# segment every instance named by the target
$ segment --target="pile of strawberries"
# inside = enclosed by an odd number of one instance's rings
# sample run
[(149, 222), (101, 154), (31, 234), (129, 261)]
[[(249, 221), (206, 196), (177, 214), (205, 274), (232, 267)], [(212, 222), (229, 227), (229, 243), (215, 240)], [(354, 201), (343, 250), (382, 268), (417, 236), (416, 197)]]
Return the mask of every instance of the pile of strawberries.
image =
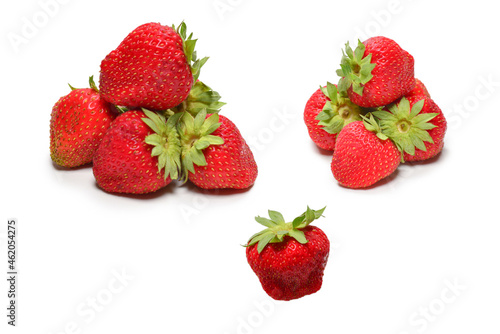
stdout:
[(394, 41), (388, 38), (380, 36), (371, 38), (363, 42), (359, 41), (355, 51), (347, 43), (337, 75), (341, 78), (337, 85), (329, 83), (315, 92), (307, 102), (304, 112), (304, 119), (309, 135), (319, 148), (333, 152), (331, 167), (333, 175), (340, 185), (350, 188), (365, 188), (373, 185), (394, 172), (400, 163), (426, 160), (434, 157), (442, 150), (447, 123), (442, 111), (432, 99), (423, 83), (414, 77), (414, 58)]
[(257, 167), (252, 153), (235, 124), (226, 117), (218, 114), (224, 103), (220, 101), (220, 95), (198, 79), (200, 70), (208, 58), (198, 59), (195, 50), (196, 39), (186, 35), (186, 26), (184, 22), (177, 27), (164, 26), (158, 23), (147, 23), (136, 28), (112, 51), (101, 61), (99, 89), (90, 77), (90, 88), (72, 90), (68, 95), (61, 97), (52, 110), (50, 125), (50, 154), (54, 163), (63, 167), (72, 168), (92, 163), (93, 173), (99, 187), (107, 192), (137, 194), (151, 193), (166, 186), (173, 180), (190, 181), (203, 189), (220, 189), (225, 188), (244, 189), (253, 185), (257, 176)]

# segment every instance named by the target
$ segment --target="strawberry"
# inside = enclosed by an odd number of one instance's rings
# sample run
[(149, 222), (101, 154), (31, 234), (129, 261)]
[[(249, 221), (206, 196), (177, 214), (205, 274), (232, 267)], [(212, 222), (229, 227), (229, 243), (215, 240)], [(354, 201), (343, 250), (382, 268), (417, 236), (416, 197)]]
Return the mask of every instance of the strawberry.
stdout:
[(259, 279), (263, 288), (270, 297), (277, 300), (288, 300), (297, 299), (316, 292), (321, 288), (325, 266), (328, 260), (330, 245), (326, 234), (319, 228), (308, 224), (322, 215), (325, 208), (316, 211), (309, 208), (305, 212), (290, 223), (286, 223), (281, 213), (269, 209), (269, 219), (261, 217), (255, 217), (256, 221), (268, 228), (252, 236), (246, 246), (246, 255), (248, 263)]
[(304, 119), (310, 137), (318, 147), (327, 150), (333, 150), (335, 146), (335, 140), (339, 132), (345, 125), (357, 120), (361, 120), (360, 116), (363, 112), (362, 108), (354, 104), (345, 96), (341, 96), (337, 90), (337, 86), (328, 82), (326, 86), (320, 88), (311, 96), (306, 105), (304, 112)]
[(128, 35), (117, 48), (107, 55), (101, 63), (100, 91), (104, 99), (114, 104), (131, 108), (142, 107), (154, 110), (165, 110), (176, 106), (185, 100), (198, 76), (200, 68), (208, 58), (197, 60), (194, 48), (197, 41), (192, 39), (192, 34), (186, 39), (186, 26), (184, 22), (177, 28), (164, 26), (158, 23), (149, 23), (139, 26)]
[(321, 88), (318, 88), (312, 95), (307, 102), (304, 111), (304, 120), (310, 137), (316, 145), (322, 149), (327, 150), (334, 150), (336, 134), (330, 134), (323, 130), (321, 125), (320, 127), (319, 122), (316, 118), (320, 112), (321, 112), (327, 101), (331, 101), (323, 92)]
[(380, 120), (380, 126), (382, 130), (397, 146), (402, 153), (404, 161), (419, 161), (428, 159), (437, 155), (442, 149), (444, 145), (444, 138), (447, 126), (446, 120), (441, 110), (438, 106), (431, 98), (424, 95), (404, 97), (380, 111), (373, 112), (373, 115)]
[(401, 160), (401, 155), (395, 144), (384, 135), (378, 126), (373, 116), (363, 121), (359, 121), (353, 122), (344, 127), (338, 136), (332, 161), (331, 166), (332, 171), (335, 178), (341, 185), (350, 188), (364, 188), (372, 185), (393, 173), (397, 168)]
[(92, 77), (89, 78), (90, 88), (80, 89), (76, 89), (70, 86), (72, 90), (69, 94), (59, 99), (52, 109), (50, 124), (50, 154), (53, 161), (58, 165), (65, 167), (75, 167), (90, 163), (106, 131), (115, 117), (116, 113), (114, 107), (101, 98)]
[(205, 110), (201, 110), (194, 118), (190, 113), (184, 113), (178, 128), (181, 140), (182, 150), (181, 157), (184, 178), (187, 178), (197, 186), (206, 189), (221, 189), (225, 188), (242, 189), (248, 188), (254, 183), (258, 173), (257, 166), (251, 151), (235, 124), (226, 117), (218, 114), (206, 114)]
[(419, 79), (415, 78), (415, 84), (416, 82), (414, 89), (409, 92), (410, 93), (405, 94), (406, 99), (407, 98), (411, 96), (419, 96), (423, 95), (424, 96), (431, 97), (426, 87), (425, 86)]
[(415, 87), (414, 70), (414, 58), (394, 41), (385, 37), (380, 36), (370, 38), (364, 42), (358, 41), (358, 47), (353, 51), (347, 42), (346, 48), (341, 61), (341, 69), (337, 70), (337, 74), (342, 77), (339, 83), (339, 90), (343, 91), (347, 91), (348, 96), (353, 103), (363, 107), (375, 107), (387, 105), (411, 91)]
[(148, 110), (144, 109), (127, 111), (117, 117), (105, 135), (94, 157), (93, 173), (99, 187), (108, 192), (115, 193), (143, 194), (153, 192), (169, 184), (173, 178), (177, 178), (180, 164), (180, 144), (176, 128), (176, 124), (180, 115), (170, 117), (168, 121), (162, 116)]

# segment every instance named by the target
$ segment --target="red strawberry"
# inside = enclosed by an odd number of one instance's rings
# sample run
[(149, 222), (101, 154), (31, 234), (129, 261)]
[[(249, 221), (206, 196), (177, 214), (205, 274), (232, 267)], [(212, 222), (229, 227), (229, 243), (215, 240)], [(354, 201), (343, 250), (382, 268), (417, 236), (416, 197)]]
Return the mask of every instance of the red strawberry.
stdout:
[(339, 90), (346, 91), (351, 101), (356, 104), (363, 107), (375, 107), (387, 105), (411, 91), (415, 87), (414, 70), (414, 58), (394, 41), (385, 37), (380, 36), (371, 38), (362, 43), (358, 40), (358, 46), (353, 52), (348, 43), (346, 45), (346, 50), (342, 58), (341, 67), (336, 73), (342, 77), (339, 84)]
[(194, 49), (196, 41), (191, 39), (191, 34), (186, 40), (186, 27), (183, 22), (176, 31), (174, 27), (163, 26), (158, 23), (148, 23), (138, 27), (127, 36), (116, 49), (106, 56), (101, 63), (101, 69), (100, 88), (103, 98), (114, 104), (131, 108), (142, 107), (154, 110), (163, 110), (177, 106), (185, 100), (198, 76), (200, 67), (206, 62), (207, 57), (197, 61)]
[(357, 121), (349, 124), (339, 133), (331, 165), (332, 172), (336, 180), (342, 185), (349, 188), (364, 188), (372, 185), (393, 173), (397, 168), (401, 160), (401, 155), (398, 149), (391, 140), (381, 132), (372, 115), (369, 120), (364, 121)]
[(416, 85), (415, 86), (413, 90), (406, 94), (405, 95), (406, 99), (407, 98), (411, 96), (421, 96), (421, 95), (425, 96), (430, 97), (430, 95), (426, 87), (425, 86), (419, 79), (415, 78)]
[(321, 216), (325, 208), (317, 211), (311, 210), (308, 206), (307, 211), (290, 223), (286, 223), (282, 215), (278, 212), (269, 210), (270, 219), (256, 216), (256, 221), (268, 228), (254, 235), (247, 244), (246, 253), (248, 263), (259, 279), (263, 288), (270, 297), (277, 300), (290, 300), (299, 298), (316, 292), (321, 288), (324, 270), (328, 260), (330, 246), (328, 238), (322, 230), (309, 224)]
[(353, 104), (348, 98), (339, 94), (337, 90), (337, 86), (328, 82), (326, 86), (320, 88), (311, 96), (306, 105), (304, 112), (304, 119), (310, 137), (318, 147), (327, 150), (333, 150), (335, 146), (335, 140), (337, 135), (344, 126), (349, 123), (361, 119), (359, 115), (362, 113), (362, 108)]
[(336, 134), (330, 134), (323, 130), (321, 126), (318, 124), (319, 122), (316, 118), (323, 108), (326, 102), (330, 100), (322, 91), (320, 87), (311, 97), (310, 97), (306, 104), (304, 112), (304, 121), (306, 125), (310, 137), (316, 145), (322, 149), (327, 150), (334, 150)]
[(252, 152), (234, 123), (224, 116), (216, 114), (208, 114), (204, 111), (200, 111), (195, 117), (185, 112), (179, 127), (181, 142), (183, 147), (181, 160), (183, 165), (184, 177), (188, 177), (191, 182), (204, 189), (220, 189), (224, 188), (243, 189), (250, 187), (254, 183), (258, 173), (257, 167)]
[(59, 99), (52, 109), (50, 124), (50, 152), (52, 160), (57, 164), (64, 167), (75, 167), (90, 163), (105, 133), (112, 121), (116, 116), (114, 107), (102, 99), (101, 99), (92, 77), (89, 78), (90, 88), (82, 89), (74, 89), (67, 95)]
[(117, 117), (105, 135), (94, 157), (93, 171), (98, 185), (105, 191), (115, 193), (143, 194), (153, 192), (165, 186), (171, 182), (171, 178), (177, 178), (177, 171), (180, 164), (179, 158), (180, 154), (180, 144), (175, 126), (178, 117), (171, 116), (167, 123), (164, 117), (144, 109), (143, 111), (137, 110), (128, 111)]
[(444, 138), (447, 126), (446, 120), (441, 110), (433, 100), (426, 96), (423, 95), (419, 96), (411, 96), (407, 98), (403, 98), (388, 106), (382, 111), (377, 111), (372, 113), (380, 120), (380, 125), (383, 131), (397, 146), (404, 153), (403, 157), (404, 161), (419, 161), (428, 159), (434, 157), (442, 150), (444, 143)]

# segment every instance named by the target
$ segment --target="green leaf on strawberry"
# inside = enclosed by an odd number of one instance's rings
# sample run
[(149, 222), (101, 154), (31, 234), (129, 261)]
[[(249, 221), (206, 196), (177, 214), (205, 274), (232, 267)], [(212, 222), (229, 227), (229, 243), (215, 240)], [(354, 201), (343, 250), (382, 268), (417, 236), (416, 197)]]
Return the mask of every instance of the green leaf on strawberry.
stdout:
[(356, 105), (350, 101), (346, 94), (343, 94), (338, 90), (336, 85), (327, 82), (326, 87), (320, 87), (324, 95), (331, 100), (326, 102), (321, 112), (315, 118), (319, 121), (318, 125), (322, 126), (322, 129), (331, 134), (336, 134), (340, 132), (344, 126), (354, 121), (361, 120), (360, 115), (365, 113), (364, 109)]
[(188, 172), (195, 173), (194, 165), (203, 166), (207, 165), (203, 150), (212, 145), (222, 145), (225, 141), (220, 137), (211, 135), (214, 131), (218, 129), (220, 125), (219, 120), (219, 116), (216, 112), (207, 117), (207, 112), (203, 109), (194, 116), (187, 112), (181, 113), (175, 115), (181, 115), (177, 128), (180, 136), (181, 150), (181, 177), (185, 182), (188, 176)]
[(181, 153), (181, 144), (178, 132), (177, 131), (177, 123), (182, 115), (180, 114), (175, 114), (168, 118), (168, 120), (161, 114), (142, 108), (143, 111), (147, 117), (142, 119), (154, 132), (153, 134), (149, 135), (144, 139), (146, 143), (153, 146), (151, 156), (158, 156), (158, 170), (161, 172), (164, 168), (164, 179), (170, 176), (171, 179), (177, 179), (179, 176), (179, 171), (181, 167), (181, 163), (180, 159)]
[(204, 110), (209, 114), (217, 113), (221, 110), (219, 109), (227, 103), (220, 101), (221, 95), (202, 82), (197, 80), (194, 84), (187, 98), (179, 105), (175, 107), (168, 110), (167, 113), (188, 112), (195, 116), (202, 110)]
[(192, 39), (193, 33), (187, 36), (187, 28), (185, 22), (181, 22), (181, 23), (176, 29), (175, 25), (172, 25), (172, 28), (178, 33), (181, 38), (183, 42), (183, 46), (184, 52), (186, 56), (187, 62), (190, 66), (193, 77), (194, 82), (196, 82), (199, 76), (201, 67), (205, 64), (209, 57), (205, 57), (201, 59), (198, 59), (196, 54), (195, 47), (197, 39)]
[(377, 64), (371, 63), (372, 54), (370, 54), (364, 57), (365, 49), (365, 45), (358, 39), (358, 45), (354, 51), (352, 49), (347, 41), (345, 47), (345, 51), (343, 50), (343, 54), (340, 66), (341, 68), (337, 70), (337, 74), (342, 78), (339, 83), (339, 88), (342, 92), (346, 92), (349, 87), (352, 87), (353, 91), (360, 95), (363, 95), (363, 85), (370, 81), (373, 77), (371, 73)]
[(388, 110), (379, 110), (372, 113), (378, 119), (382, 130), (395, 144), (402, 153), (406, 153), (414, 156), (416, 148), (426, 152), (425, 142), (434, 143), (434, 142), (428, 131), (437, 126), (429, 122), (436, 117), (439, 113), (421, 113), (426, 99), (422, 99), (411, 106), (409, 101), (404, 96), (400, 101), (392, 104), (387, 107)]
[(276, 211), (270, 210), (268, 212), (270, 219), (258, 216), (254, 219), (259, 223), (267, 227), (267, 229), (261, 231), (252, 236), (246, 246), (247, 247), (257, 244), (257, 249), (259, 253), (270, 243), (275, 243), (282, 242), (285, 236), (291, 237), (298, 241), (299, 243), (304, 244), (308, 242), (304, 234), (301, 230), (307, 226), (313, 221), (321, 217), (326, 207), (319, 210), (313, 210), (308, 207), (304, 213), (297, 217), (291, 222), (286, 222), (282, 214)]
[(369, 115), (363, 116), (362, 116), (365, 127), (368, 131), (375, 133), (378, 138), (382, 140), (387, 140), (389, 137), (385, 134), (384, 134), (382, 129), (381, 129), (380, 125), (375, 118), (374, 118), (372, 113), (367, 114)]

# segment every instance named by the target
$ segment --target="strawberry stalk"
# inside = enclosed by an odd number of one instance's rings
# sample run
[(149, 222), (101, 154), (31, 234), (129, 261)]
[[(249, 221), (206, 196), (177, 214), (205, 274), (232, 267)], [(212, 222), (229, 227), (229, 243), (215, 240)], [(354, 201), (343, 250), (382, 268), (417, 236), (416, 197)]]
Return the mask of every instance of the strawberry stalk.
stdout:
[(259, 254), (269, 243), (276, 243), (283, 242), (286, 235), (287, 236), (292, 237), (300, 243), (304, 244), (308, 242), (302, 229), (309, 225), (312, 221), (321, 217), (326, 207), (319, 210), (313, 210), (308, 207), (306, 211), (291, 222), (286, 222), (282, 214), (276, 211), (270, 210), (268, 212), (270, 219), (258, 216), (254, 219), (259, 223), (267, 228), (253, 235), (245, 246), (248, 247), (257, 244), (257, 249)]
[(181, 24), (176, 28), (174, 24), (172, 27), (178, 34), (181, 38), (183, 42), (183, 47), (186, 57), (188, 65), (190, 66), (193, 77), (194, 82), (196, 82), (199, 76), (201, 67), (205, 64), (209, 57), (205, 57), (201, 59), (197, 59), (197, 54), (195, 50), (195, 46), (198, 39), (192, 39), (193, 33), (187, 36), (187, 28), (185, 23), (181, 21)]
[(219, 93), (213, 90), (207, 85), (200, 81), (196, 81), (191, 90), (187, 98), (179, 105), (175, 107), (168, 110), (167, 113), (171, 114), (181, 112), (188, 112), (194, 116), (196, 116), (201, 110), (205, 110), (206, 112), (210, 114), (219, 112), (222, 106), (224, 106), (226, 103), (220, 101), (221, 97)]
[(181, 150), (181, 177), (185, 183), (187, 181), (189, 172), (195, 173), (194, 165), (203, 166), (207, 165), (203, 150), (212, 145), (222, 145), (225, 141), (220, 137), (211, 134), (220, 127), (219, 116), (216, 112), (207, 118), (207, 111), (203, 109), (194, 116), (187, 112), (183, 113), (177, 128), (180, 136)]
[(177, 123), (182, 115), (178, 114), (173, 115), (167, 119), (162, 115), (143, 108), (143, 110), (147, 117), (142, 119), (154, 132), (153, 134), (149, 135), (145, 138), (145, 142), (153, 146), (151, 155), (158, 157), (158, 169), (160, 173), (164, 170), (164, 179), (167, 179), (168, 175), (172, 179), (177, 179), (179, 176), (179, 172), (181, 164), (180, 158), (181, 148), (180, 140), (177, 131)]
[(365, 57), (364, 56), (366, 46), (358, 39), (358, 45), (354, 51), (352, 49), (347, 41), (345, 47), (345, 51), (342, 50), (343, 55), (341, 60), (340, 69), (337, 70), (337, 73), (341, 78), (339, 82), (339, 91), (346, 92), (351, 87), (356, 94), (363, 95), (363, 86), (373, 78), (372, 71), (375, 68), (376, 64), (371, 63), (372, 54), (370, 54)]
[(321, 112), (317, 115), (316, 119), (325, 131), (331, 134), (336, 134), (340, 132), (344, 126), (354, 121), (361, 120), (360, 115), (365, 113), (364, 109), (356, 105), (350, 101), (346, 94), (342, 94), (338, 91), (337, 87), (329, 82), (328, 81), (326, 87), (320, 87), (324, 95), (331, 100), (326, 102)]
[(383, 110), (374, 111), (373, 114), (378, 120), (382, 131), (386, 135), (393, 141), (402, 154), (402, 162), (404, 162), (403, 153), (411, 155), (415, 155), (415, 149), (417, 148), (423, 151), (427, 150), (424, 142), (434, 143), (434, 142), (428, 131), (437, 126), (429, 122), (439, 114), (435, 113), (420, 113), (425, 103), (425, 98), (410, 106), (409, 100), (404, 97), (398, 103), (394, 103), (388, 106), (389, 111)]
[[(93, 78), (93, 75), (89, 77), (89, 87), (95, 91), (95, 92), (99, 93), (99, 90), (96, 85)], [(69, 84), (68, 85), (72, 91), (78, 89)]]

